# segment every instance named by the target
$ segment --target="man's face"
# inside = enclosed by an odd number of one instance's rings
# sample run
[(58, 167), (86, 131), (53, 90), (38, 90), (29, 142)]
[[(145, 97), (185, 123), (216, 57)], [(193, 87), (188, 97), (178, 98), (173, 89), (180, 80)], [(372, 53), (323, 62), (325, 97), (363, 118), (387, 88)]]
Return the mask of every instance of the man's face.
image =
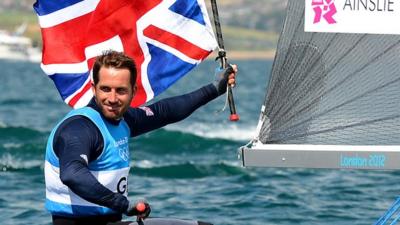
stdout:
[(134, 95), (136, 91), (136, 87), (133, 88), (130, 83), (130, 71), (127, 69), (118, 69), (110, 67), (111, 68), (102, 67), (99, 72), (99, 80), (98, 84), (92, 87), (93, 92), (97, 104), (101, 110), (103, 114), (107, 119), (116, 120), (121, 119), (123, 115), (127, 110)]

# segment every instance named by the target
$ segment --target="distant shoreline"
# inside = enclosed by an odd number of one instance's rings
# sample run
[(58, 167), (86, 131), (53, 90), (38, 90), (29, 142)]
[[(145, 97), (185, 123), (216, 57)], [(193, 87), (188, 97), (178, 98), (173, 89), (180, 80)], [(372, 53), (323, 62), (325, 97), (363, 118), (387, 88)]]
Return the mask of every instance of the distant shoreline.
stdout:
[[(273, 60), (275, 56), (275, 52), (274, 50), (262, 51), (252, 51), (248, 50), (250, 51), (228, 51), (227, 54), (227, 58), (230, 60), (248, 60), (252, 59), (261, 60)], [(219, 52), (215, 51), (206, 59), (208, 60), (212, 60), (216, 58), (218, 53)]]

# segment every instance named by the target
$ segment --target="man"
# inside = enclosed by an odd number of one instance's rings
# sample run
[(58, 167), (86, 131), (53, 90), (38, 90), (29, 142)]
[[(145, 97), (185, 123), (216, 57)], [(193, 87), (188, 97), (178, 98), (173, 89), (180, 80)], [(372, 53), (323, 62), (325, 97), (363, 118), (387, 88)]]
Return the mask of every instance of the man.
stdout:
[(191, 93), (159, 101), (144, 108), (129, 108), (130, 103), (136, 92), (136, 67), (134, 61), (122, 53), (112, 51), (108, 51), (96, 59), (93, 68), (93, 82), (92, 89), (94, 97), (87, 107), (70, 111), (56, 126), (51, 133), (47, 144), (45, 168), (46, 192), (46, 208), (51, 212), (54, 225), (111, 224), (130, 224), (130, 222), (120, 222), (123, 214), (130, 216), (137, 215), (140, 223), (157, 225), (168, 224), (184, 225), (205, 224), (200, 222), (188, 221), (149, 219), (143, 222), (150, 212), (150, 205), (143, 201), (129, 201), (127, 197), (127, 180), (129, 173), (129, 156), (128, 139), (186, 118), (196, 109), (224, 93), (228, 84), (234, 85), (237, 69), (234, 65), (218, 74), (214, 82)]

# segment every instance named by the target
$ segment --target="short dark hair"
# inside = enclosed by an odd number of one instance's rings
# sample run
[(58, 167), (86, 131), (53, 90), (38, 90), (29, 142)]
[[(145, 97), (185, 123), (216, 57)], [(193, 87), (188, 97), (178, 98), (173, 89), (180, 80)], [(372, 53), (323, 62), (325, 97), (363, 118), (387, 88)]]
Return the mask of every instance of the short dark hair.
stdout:
[(113, 50), (109, 50), (104, 52), (100, 56), (96, 57), (96, 60), (93, 67), (93, 79), (94, 85), (97, 85), (99, 81), (99, 72), (102, 67), (110, 68), (123, 69), (128, 69), (130, 72), (130, 82), (133, 88), (135, 86), (136, 82), (137, 72), (135, 63), (133, 59), (126, 55), (122, 52), (118, 52)]

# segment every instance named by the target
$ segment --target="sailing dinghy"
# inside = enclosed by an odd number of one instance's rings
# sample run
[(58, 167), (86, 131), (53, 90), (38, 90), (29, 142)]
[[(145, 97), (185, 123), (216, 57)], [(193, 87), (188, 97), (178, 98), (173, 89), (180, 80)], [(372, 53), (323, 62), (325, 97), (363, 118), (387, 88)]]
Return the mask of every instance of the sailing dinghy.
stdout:
[[(385, 7), (392, 7), (384, 11), (372, 8), (372, 4), (367, 5), (365, 9), (363, 5), (352, 6), (349, 0), (289, 0), (285, 22), (279, 40), (265, 98), (255, 136), (251, 142), (238, 150), (244, 166), (269, 167), (337, 168), (344, 169), (400, 169), (400, 37), (397, 33), (400, 29), (387, 29), (392, 23), (383, 23), (381, 20), (399, 18), (400, 6), (397, 2)], [(319, 31), (317, 26), (323, 25), (329, 30)], [(357, 13), (363, 18), (348, 17)], [(374, 14), (381, 17), (373, 18)], [(343, 27), (346, 22), (349, 26)], [(306, 32), (305, 28), (311, 30)]]

